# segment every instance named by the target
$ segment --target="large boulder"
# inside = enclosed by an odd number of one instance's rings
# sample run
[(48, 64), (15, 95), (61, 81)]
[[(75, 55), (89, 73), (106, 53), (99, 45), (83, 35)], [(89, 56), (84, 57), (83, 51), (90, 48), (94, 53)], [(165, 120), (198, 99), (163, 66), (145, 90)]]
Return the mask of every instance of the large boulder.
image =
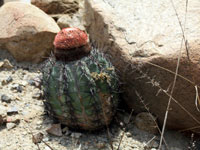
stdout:
[(0, 48), (8, 50), (14, 57), (18, 61), (25, 61), (38, 62), (42, 61), (46, 57), (47, 57), (50, 52), (53, 48), (53, 41), (56, 34), (60, 29), (54, 20), (38, 8), (30, 4), (18, 2), (10, 2), (3, 5), (0, 9), (0, 44)]
[[(189, 2), (186, 15), (186, 5), (185, 1), (179, 0), (175, 1), (174, 6), (169, 2), (165, 0), (157, 0), (151, 1), (147, 0), (139, 1), (125, 0), (127, 1), (97, 0), (86, 0), (86, 15), (87, 29), (92, 40), (106, 53), (111, 56), (111, 61), (119, 71), (120, 76), (124, 86), (123, 98), (130, 108), (134, 109), (135, 113), (146, 111), (148, 108), (151, 113), (157, 117), (160, 125), (162, 126), (174, 79), (178, 57), (180, 56), (180, 63), (176, 82), (172, 97), (167, 120), (167, 127), (172, 129), (187, 130), (193, 130), (191, 128), (196, 127), (200, 130), (200, 114), (195, 103), (195, 99), (198, 93), (200, 81), (200, 37), (200, 13), (199, 9), (200, 5), (200, 0), (194, 0)], [(199, 100), (197, 104), (199, 107)], [(184, 35), (182, 31), (184, 29)]]
[(31, 3), (36, 6), (38, 7), (48, 14), (73, 14), (79, 10), (79, 4), (77, 0), (31, 0)]

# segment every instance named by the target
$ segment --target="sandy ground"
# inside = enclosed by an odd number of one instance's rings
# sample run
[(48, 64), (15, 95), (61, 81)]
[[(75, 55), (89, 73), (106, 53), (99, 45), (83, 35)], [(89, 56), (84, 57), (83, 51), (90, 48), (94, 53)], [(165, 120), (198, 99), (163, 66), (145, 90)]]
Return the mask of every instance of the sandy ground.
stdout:
[[(58, 137), (54, 135), (49, 135), (46, 131), (54, 122), (47, 114), (44, 106), (40, 84), (41, 70), (41, 64), (21, 63), (16, 62), (8, 52), (4, 50), (0, 50), (0, 64), (4, 64), (6, 59), (10, 62), (13, 67), (10, 70), (5, 67), (0, 67), (0, 115), (6, 116), (7, 122), (0, 126), (0, 150), (77, 150), (108, 150), (112, 149), (110, 145), (113, 145), (113, 150), (154, 150), (158, 149), (160, 137), (159, 135), (155, 135), (138, 129), (135, 124), (135, 116), (131, 116), (130, 122), (126, 125), (130, 113), (126, 112), (122, 109), (119, 109), (113, 121), (109, 127), (93, 133), (90, 132), (74, 131), (62, 126), (62, 136)], [(165, 138), (169, 150), (187, 150), (189, 145), (190, 139), (175, 131), (166, 131)], [(32, 139), (37, 133), (41, 133), (44, 135), (43, 142), (38, 143), (38, 145), (34, 144)], [(2, 95), (7, 96), (7, 101), (2, 99)], [(162, 149), (163, 150), (167, 149), (165, 144), (163, 144)], [(12, 0), (4, 0), (7, 2)], [(20, 0), (24, 2), (28, 0)], [(110, 134), (108, 135), (108, 130)]]
[[(17, 63), (10, 55), (7, 51), (1, 50), (0, 63), (4, 63), (7, 58), (14, 68), (9, 69), (3, 68), (0, 69), (0, 95), (5, 95), (11, 98), (10, 102), (0, 100), (0, 109), (1, 114), (5, 114), (10, 120), (14, 120), (18, 119), (19, 121), (15, 123), (6, 123), (0, 126), (0, 146), (0, 150), (36, 150), (39, 148), (33, 143), (32, 139), (33, 135), (40, 133), (44, 134), (43, 140), (55, 150), (76, 150), (95, 150), (99, 149), (106, 150), (111, 149), (109, 142), (112, 141), (114, 149), (117, 150), (121, 137), (123, 136), (120, 148), (123, 150), (141, 150), (145, 149), (154, 150), (158, 148), (160, 136), (158, 135), (154, 135), (138, 129), (134, 124), (135, 115), (131, 118), (130, 122), (126, 127), (124, 133), (122, 125), (126, 123), (129, 116), (129, 114), (120, 109), (109, 128), (110, 134), (108, 139), (107, 129), (103, 129), (94, 133), (87, 132), (73, 131), (66, 128), (62, 129), (63, 134), (60, 138), (49, 134), (45, 131), (53, 124), (53, 121), (46, 113), (42, 98), (36, 95), (42, 92), (39, 87), (39, 83), (41, 64)], [(171, 131), (166, 131), (166, 141), (170, 150), (187, 150), (189, 139), (178, 133)], [(38, 144), (41, 150), (48, 150), (48, 147), (42, 142)], [(9, 77), (13, 79), (7, 83), (4, 83)], [(22, 90), (17, 90), (15, 86), (20, 86)], [(9, 113), (10, 110), (18, 112)], [(167, 149), (163, 144), (163, 150)], [(35, 84), (31, 83), (35, 80)]]

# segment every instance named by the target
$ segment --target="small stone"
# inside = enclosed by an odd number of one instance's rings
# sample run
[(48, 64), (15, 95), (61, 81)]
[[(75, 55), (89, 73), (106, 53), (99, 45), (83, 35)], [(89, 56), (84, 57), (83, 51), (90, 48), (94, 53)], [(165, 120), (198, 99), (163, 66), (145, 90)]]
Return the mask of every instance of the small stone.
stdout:
[(34, 86), (36, 85), (35, 81), (32, 79), (31, 78), (28, 82), (29, 85)]
[(6, 80), (7, 83), (9, 83), (13, 81), (13, 79), (10, 75)]
[(34, 86), (38, 88), (42, 87), (41, 86), (41, 81), (42, 81), (40, 77), (38, 77), (34, 79), (30, 79), (28, 82), (29, 85)]
[(2, 62), (0, 62), (0, 68), (7, 69), (12, 69), (13, 67), (13, 65), (9, 62), (10, 61), (6, 59)]
[(19, 113), (18, 112), (18, 108), (14, 106), (10, 108), (9, 109), (7, 112), (8, 115), (11, 115)]
[(21, 80), (20, 85), (25, 87), (27, 84), (27, 82), (26, 81), (22, 81)]
[(50, 150), (52, 149), (46, 146), (45, 149), (46, 150)]
[(2, 79), (2, 83), (1, 81), (2, 86), (6, 85), (14, 80), (13, 79), (10, 75), (7, 79), (3, 80)]
[(42, 121), (40, 120), (39, 121), (38, 120), (36, 124), (38, 125), (41, 125), (42, 123)]
[(34, 135), (33, 134), (32, 139), (33, 143), (36, 144), (40, 143), (43, 139), (44, 135), (42, 133), (38, 133)]
[(81, 133), (72, 133), (71, 136), (73, 138), (79, 139), (82, 135)]
[(50, 128), (46, 130), (46, 132), (52, 135), (60, 137), (61, 135), (62, 137), (62, 133), (61, 126), (60, 124), (53, 124)]
[(97, 142), (96, 146), (98, 149), (102, 149), (105, 148), (106, 144), (104, 143), (100, 143), (102, 142), (98, 143)]
[(36, 93), (31, 97), (38, 100), (42, 98), (42, 92), (38, 92)]
[(12, 129), (16, 127), (16, 124), (14, 123), (6, 123), (6, 126), (8, 130)]
[(127, 137), (131, 137), (133, 135), (129, 132), (126, 133)]
[(3, 102), (10, 103), (12, 99), (6, 95), (4, 94), (2, 94), (1, 97), (1, 101)]
[(2, 80), (1, 83), (2, 86), (6, 85), (6, 83), (7, 85), (6, 80)]
[(48, 142), (50, 140), (49, 137), (47, 137), (43, 138), (44, 143), (45, 142)]
[(14, 84), (11, 86), (11, 90), (16, 90), (16, 91), (21, 93), (22, 91), (22, 86), (18, 84)]
[(152, 141), (151, 143), (151, 147), (154, 148), (158, 148), (159, 146), (158, 142), (156, 141)]

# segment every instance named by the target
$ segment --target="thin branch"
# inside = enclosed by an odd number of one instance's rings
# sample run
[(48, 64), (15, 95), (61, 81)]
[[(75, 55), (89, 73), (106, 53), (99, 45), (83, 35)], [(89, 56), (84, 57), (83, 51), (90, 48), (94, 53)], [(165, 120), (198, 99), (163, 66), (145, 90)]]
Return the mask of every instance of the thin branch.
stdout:
[[(120, 148), (120, 146), (125, 134), (125, 130), (124, 129), (122, 136), (121, 136), (119, 144), (117, 150), (121, 149)], [(132, 109), (128, 119), (128, 121), (126, 125), (127, 126), (129, 123), (133, 113), (133, 109)], [(126, 128), (127, 127), (125, 127), (125, 128)]]
[[(149, 110), (149, 109), (144, 102), (144, 101), (140, 95), (136, 90), (135, 92), (136, 94), (140, 100), (144, 107), (150, 115), (151, 113)], [(161, 131), (156, 121), (153, 117), (154, 116), (151, 116), (153, 121), (154, 121), (155, 124), (157, 129), (158, 129), (158, 130), (161, 136), (162, 131), (161, 133)], [(164, 137), (163, 140), (166, 146), (167, 150), (169, 150), (169, 148), (165, 139)]]
[(171, 0), (171, 3), (176, 14), (177, 18), (178, 21), (181, 29), (183, 38), (182, 37), (181, 46), (179, 52), (178, 61), (177, 59), (177, 64), (176, 68), (175, 75), (173, 83), (172, 88), (169, 99), (165, 115), (162, 131), (161, 136), (159, 147), (159, 150), (161, 149), (163, 138), (165, 130), (167, 120), (170, 106), (172, 98), (172, 97), (176, 83), (177, 77), (178, 72), (180, 63), (181, 55), (182, 48), (183, 42), (185, 43), (185, 47), (188, 54), (188, 60), (189, 58), (189, 53), (187, 47), (185, 35), (184, 31), (185, 32), (186, 16), (187, 12), (188, 0), (186, 0), (186, 5), (185, 16), (184, 29), (179, 18), (178, 14), (174, 5), (174, 4), (173, 0)]

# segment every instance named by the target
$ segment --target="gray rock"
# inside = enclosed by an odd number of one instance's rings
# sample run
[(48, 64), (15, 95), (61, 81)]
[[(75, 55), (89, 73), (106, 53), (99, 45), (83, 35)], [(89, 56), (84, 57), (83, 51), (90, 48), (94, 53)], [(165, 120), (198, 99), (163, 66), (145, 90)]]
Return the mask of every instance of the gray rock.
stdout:
[(42, 80), (41, 81), (42, 77), (40, 76), (38, 77), (37, 77), (33, 79), (28, 80), (28, 84), (32, 86), (34, 86), (38, 88), (42, 87), (41, 86)]
[(11, 90), (14, 90), (20, 93), (21, 93), (23, 89), (21, 85), (17, 84), (14, 84), (11, 86)]
[(28, 79), (28, 84), (32, 86), (35, 86), (36, 84), (34, 79), (30, 79), (29, 81)]
[(13, 79), (10, 75), (6, 80), (7, 83), (9, 83), (13, 81)]
[(6, 123), (6, 126), (8, 130), (12, 129), (16, 127), (16, 124), (14, 123)]
[(6, 85), (13, 81), (13, 79), (10, 75), (7, 79), (3, 80), (2, 79), (2, 83), (1, 81), (2, 86)]
[(9, 108), (7, 112), (8, 116), (9, 115), (17, 114), (18, 112), (18, 108), (15, 106), (13, 106)]
[(79, 139), (82, 135), (81, 133), (72, 133), (71, 136), (73, 138)]
[(12, 100), (10, 97), (4, 94), (2, 94), (1, 97), (1, 101), (3, 102), (10, 103)]

